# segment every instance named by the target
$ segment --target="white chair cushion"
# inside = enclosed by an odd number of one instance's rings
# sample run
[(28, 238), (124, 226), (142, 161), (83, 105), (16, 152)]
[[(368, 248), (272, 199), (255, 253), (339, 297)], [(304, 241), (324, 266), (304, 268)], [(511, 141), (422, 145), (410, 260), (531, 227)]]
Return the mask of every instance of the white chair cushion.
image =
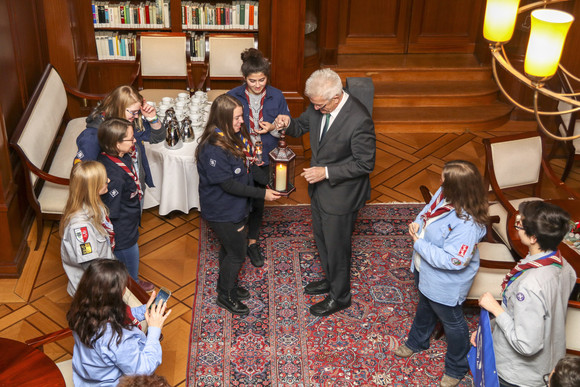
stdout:
[[(143, 304), (127, 287), (126, 290), (123, 296), (123, 301), (132, 308), (137, 307), (143, 305)], [(148, 326), (146, 320), (141, 320), (143, 321), (140, 321), (141, 326), (141, 330), (145, 333), (147, 333), (147, 330)]]
[(572, 350), (580, 351), (580, 309), (568, 307), (567, 311), (566, 322), (566, 348)]
[(542, 144), (540, 136), (491, 144), (491, 150), (495, 176), (499, 186), (502, 189), (523, 185), (532, 184), (538, 182), (541, 167), (542, 149)]
[(72, 359), (61, 362), (55, 364), (59, 369), (65, 381), (65, 386), (68, 387), (74, 387), (73, 378), (73, 374)]
[(141, 67), (141, 74), (144, 76), (187, 76), (186, 40), (186, 36), (141, 36), (140, 41), (141, 57), (140, 61)]
[[(496, 300), (501, 300), (501, 284), (508, 270), (502, 269), (493, 269), (484, 267), (480, 267), (474, 279), (474, 280), (466, 299), (479, 299), (483, 293), (490, 292)], [(495, 261), (508, 262), (516, 264), (507, 246), (501, 243), (480, 242), (478, 246), (480, 258), (490, 261)]]
[[(58, 177), (69, 178), (77, 150), (76, 139), (81, 132), (86, 128), (85, 118), (78, 118), (70, 121), (67, 126), (61, 142), (58, 148), (48, 173)], [(49, 214), (62, 214), (68, 198), (69, 189), (68, 185), (62, 185), (46, 182), (45, 183), (38, 198), (42, 213)]]
[[(506, 227), (507, 219), (507, 212), (503, 206), (499, 203), (493, 203), (495, 204), (490, 204), (488, 212), (490, 216), (498, 216), (500, 220), (499, 223), (493, 223), (492, 228), (499, 236), (506, 245), (509, 245), (509, 239), (507, 233)], [(542, 198), (532, 197), (527, 198), (519, 199), (509, 201), (511, 202), (509, 203), (517, 210), (520, 203), (526, 201), (544, 200)]]
[(478, 245), (479, 254), (481, 259), (484, 259), (489, 261), (504, 262), (513, 262), (515, 266), (515, 262), (513, 257), (508, 247), (504, 244), (500, 243), (480, 242)]
[(209, 65), (210, 77), (238, 77), (242, 78), (241, 67), (242, 63), (241, 54), (245, 49), (255, 47), (255, 37), (215, 36), (209, 36)]

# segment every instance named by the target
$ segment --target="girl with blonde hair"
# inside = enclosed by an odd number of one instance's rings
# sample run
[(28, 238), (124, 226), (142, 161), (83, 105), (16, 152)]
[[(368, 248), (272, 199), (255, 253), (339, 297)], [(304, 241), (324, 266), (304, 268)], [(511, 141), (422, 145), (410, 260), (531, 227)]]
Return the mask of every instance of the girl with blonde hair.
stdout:
[(97, 258), (114, 259), (113, 250), (115, 245), (113, 228), (108, 216), (108, 210), (102, 201), (100, 196), (108, 191), (108, 180), (105, 168), (102, 164), (96, 161), (87, 161), (73, 166), (70, 177), (69, 195), (60, 224), (61, 246), (61, 256), (64, 268), (69, 280), (67, 291), (73, 297), (85, 269), (91, 261)]

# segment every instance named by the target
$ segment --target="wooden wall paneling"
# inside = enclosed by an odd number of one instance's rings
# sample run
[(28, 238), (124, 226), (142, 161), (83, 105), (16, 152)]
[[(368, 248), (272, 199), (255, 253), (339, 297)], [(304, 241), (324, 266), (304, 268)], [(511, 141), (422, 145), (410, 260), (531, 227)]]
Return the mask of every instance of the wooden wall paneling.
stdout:
[(410, 11), (412, 0), (341, 0), (340, 13), (339, 19), (341, 23), (338, 54), (404, 53), (408, 31)]
[(337, 64), (338, 49), (339, 29), (340, 12), (335, 0), (320, 0), (319, 25), (319, 38), (320, 62), (327, 65)]
[(408, 53), (428, 53), (451, 52), (470, 53), (474, 52), (475, 42), (479, 32), (480, 19), (483, 18), (482, 7), (483, 0), (415, 0), (413, 4), (408, 49)]
[[(564, 67), (576, 76), (580, 76), (580, 56), (578, 53), (578, 48), (580, 45), (580, 1), (575, 1), (572, 9), (566, 9), (574, 15), (575, 19), (568, 33), (564, 47), (561, 61)], [(576, 83), (577, 87), (580, 85)]]
[(63, 80), (73, 87), (78, 87), (77, 59), (78, 59), (75, 49), (75, 45), (71, 28), (71, 17), (69, 9), (69, 1), (65, 0), (42, 0), (46, 25), (46, 33), (49, 50), (49, 58), (51, 63), (58, 71)]
[(264, 57), (271, 58), (271, 0), (260, 0), (258, 12), (259, 12), (258, 19), (259, 26), (258, 33), (258, 46), (259, 50), (263, 53)]

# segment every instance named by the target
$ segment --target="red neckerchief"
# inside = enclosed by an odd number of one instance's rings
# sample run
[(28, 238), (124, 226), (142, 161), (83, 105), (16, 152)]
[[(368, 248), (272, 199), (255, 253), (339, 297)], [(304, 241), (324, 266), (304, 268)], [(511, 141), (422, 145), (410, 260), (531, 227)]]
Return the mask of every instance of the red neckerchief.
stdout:
[(561, 267), (563, 263), (561, 254), (558, 250), (544, 256), (524, 264), (519, 263), (507, 274), (502, 283), (502, 290), (504, 291), (525, 271), (530, 269), (553, 265)]
[[(249, 92), (247, 88), (246, 87), (245, 92), (249, 109), (249, 117), (250, 131), (250, 135), (257, 136), (258, 134), (259, 133), (255, 133), (255, 126), (253, 118), (253, 114), (250, 99)], [(266, 94), (266, 90), (265, 88), (261, 95), (260, 106), (258, 121), (259, 122), (263, 120), (263, 104)]]
[(109, 155), (103, 152), (102, 153), (102, 154), (109, 158), (112, 161), (121, 168), (132, 178), (135, 183), (137, 187), (139, 199), (140, 200), (142, 199), (143, 193), (140, 186), (139, 180), (136, 173), (135, 168), (133, 163), (131, 163), (131, 170), (128, 168), (126, 164), (122, 162), (122, 160), (117, 157)]
[(442, 190), (438, 197), (434, 200), (429, 209), (424, 214), (420, 216), (423, 221), (423, 225), (424, 227), (429, 218), (433, 218), (450, 211), (455, 207), (450, 204), (446, 204), (435, 210), (435, 207), (444, 199)]
[(142, 327), (139, 321), (134, 317), (132, 313), (131, 308), (129, 305), (126, 305), (127, 320), (137, 327), (141, 330), (142, 330)]
[(107, 231), (111, 248), (112, 251), (114, 251), (115, 245), (115, 233), (113, 229), (112, 224), (108, 216), (105, 216), (105, 220), (106, 221), (102, 222), (102, 225), (106, 231)]

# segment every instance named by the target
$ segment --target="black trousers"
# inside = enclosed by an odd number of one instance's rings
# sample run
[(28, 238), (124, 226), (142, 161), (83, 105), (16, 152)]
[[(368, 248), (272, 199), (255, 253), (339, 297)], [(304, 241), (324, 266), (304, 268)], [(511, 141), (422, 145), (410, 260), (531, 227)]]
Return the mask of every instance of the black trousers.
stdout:
[(246, 228), (247, 218), (238, 223), (228, 222), (209, 222), (210, 227), (213, 229), (221, 243), (221, 248), (219, 254), (219, 274), (217, 286), (218, 293), (226, 295), (230, 295), (237, 286), (239, 273), (244, 263), (246, 256), (247, 243), (246, 234)]
[(345, 304), (351, 301), (350, 273), (352, 250), (351, 240), (355, 222), (358, 214), (358, 210), (342, 215), (334, 215), (324, 212), (320, 206), (319, 200), (315, 194), (311, 199), (311, 206), (314, 237), (321, 262), (327, 280), (330, 286), (330, 296), (340, 303)]

